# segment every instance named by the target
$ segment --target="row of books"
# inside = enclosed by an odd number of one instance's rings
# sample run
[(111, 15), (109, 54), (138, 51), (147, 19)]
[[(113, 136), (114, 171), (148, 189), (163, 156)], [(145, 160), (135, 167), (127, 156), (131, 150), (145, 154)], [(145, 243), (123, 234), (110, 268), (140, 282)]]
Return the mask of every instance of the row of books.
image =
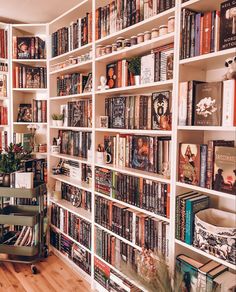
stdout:
[(8, 34), (7, 30), (3, 29), (0, 29), (0, 58), (2, 58), (7, 59), (8, 57)]
[(70, 259), (79, 267), (88, 274), (90, 275), (91, 273), (91, 254), (87, 251), (81, 247), (76, 244), (66, 236), (56, 231), (53, 227), (51, 228), (50, 229), (50, 241), (51, 245), (55, 247), (58, 250), (65, 255)]
[(91, 197), (91, 193), (87, 191), (83, 190), (80, 189), (74, 186), (62, 182), (61, 187), (61, 191), (62, 199), (63, 199), (72, 203), (73, 206), (80, 207), (91, 212), (92, 210)]
[(6, 148), (7, 145), (8, 147), (8, 132), (6, 131), (0, 131), (0, 150), (2, 150)]
[(0, 74), (0, 97), (7, 97), (7, 75), (5, 74)]
[[(141, 78), (141, 84), (147, 84), (160, 81), (164, 81), (168, 80), (173, 79), (173, 60), (174, 56), (173, 51), (173, 43), (159, 48), (154, 49), (151, 54), (146, 55), (141, 57), (141, 70), (140, 74)], [(115, 88), (135, 85), (135, 81), (133, 73), (130, 72), (129, 68), (129, 61), (125, 59), (119, 60), (106, 66), (107, 84), (110, 89)]]
[(162, 0), (159, 1), (155, 0), (148, 1), (138, 0), (126, 0), (128, 1), (120, 0), (114, 0), (105, 6), (97, 8), (95, 14), (96, 18), (95, 27), (95, 35), (97, 40), (121, 30), (125, 28), (133, 25), (145, 19), (147, 19), (155, 15), (171, 8), (175, 6), (175, 1), (173, 0), (166, 1)]
[(176, 260), (176, 264), (178, 272), (182, 275), (183, 279), (183, 284), (182, 286), (184, 290), (188, 291), (189, 288), (192, 291), (203, 291), (207, 292), (218, 291), (234, 291), (236, 286), (236, 279), (235, 274), (230, 272), (227, 267), (212, 260), (205, 263), (201, 261), (196, 260), (186, 255), (182, 254), (177, 256)]
[(61, 105), (60, 111), (63, 116), (63, 126), (76, 127), (92, 127), (92, 100), (90, 99), (86, 99), (82, 100), (74, 101), (69, 102), (66, 104)]
[(31, 122), (46, 123), (47, 121), (47, 101), (45, 100), (37, 100), (33, 99), (32, 102), (32, 104), (30, 103), (25, 104), (21, 103), (18, 108), (17, 122)]
[(162, 92), (156, 92), (151, 95), (126, 96), (114, 97), (109, 97), (105, 99), (105, 115), (108, 116), (108, 127), (111, 128), (125, 129), (156, 130), (161, 130), (159, 129), (167, 130), (171, 130), (171, 111), (170, 107), (171, 99), (171, 91), (164, 91)]
[(86, 164), (77, 162), (75, 161), (60, 159), (58, 166), (60, 170), (59, 174), (69, 177), (73, 179), (76, 179), (82, 182), (86, 182), (88, 183), (92, 176), (92, 173), (91, 166)]
[(59, 130), (59, 136), (61, 143), (61, 153), (64, 154), (70, 155), (83, 158), (87, 158), (87, 153), (91, 148), (91, 143), (92, 133), (90, 132), (75, 131), (67, 130)]
[(52, 202), (51, 209), (51, 223), (56, 227), (69, 236), (89, 249), (91, 248), (91, 224), (85, 220), (80, 218), (74, 214), (64, 209), (53, 203)]
[(25, 151), (30, 152), (33, 150), (33, 137), (32, 133), (26, 132), (28, 133), (20, 133), (14, 132), (13, 135), (13, 142), (14, 144), (18, 144), (20, 143), (23, 147)]
[(95, 167), (95, 190), (100, 193), (104, 194), (118, 200), (159, 215), (169, 218), (170, 214), (170, 185), (168, 184), (158, 182), (124, 174), (104, 168)]
[(23, 226), (21, 230), (17, 231), (11, 231), (9, 232), (5, 235), (1, 244), (19, 246), (32, 246), (36, 245), (38, 241), (36, 232), (37, 234), (36, 228), (35, 228), (28, 226)]
[(206, 209), (209, 207), (209, 197), (205, 195), (192, 191), (193, 192), (190, 191), (177, 196), (176, 201), (176, 238), (188, 244), (192, 245), (193, 241), (194, 234), (194, 230), (195, 214), (201, 210)]
[(17, 66), (14, 68), (15, 86), (17, 88), (47, 88), (47, 69), (44, 67), (36, 67), (24, 66), (20, 65), (22, 66)]
[(46, 59), (46, 50), (45, 41), (38, 37), (21, 37), (13, 36), (13, 44), (12, 42), (13, 50), (13, 59)]
[(235, 47), (236, 43), (234, 37), (235, 32), (234, 27), (230, 14), (231, 9), (235, 9), (235, 3), (231, 0), (222, 2), (220, 6), (220, 11), (214, 11), (198, 12), (187, 9), (182, 9), (181, 38), (181, 58), (183, 59), (210, 53), (215, 51), (227, 49)]
[(209, 140), (207, 144), (201, 144), (181, 143), (179, 147), (179, 181), (185, 183), (199, 186), (205, 188), (213, 189), (217, 191), (233, 194), (236, 194), (235, 176), (236, 154), (236, 147), (234, 147), (235, 140), (228, 141), (222, 140)]
[(106, 161), (120, 167), (127, 167), (141, 170), (160, 174), (169, 177), (170, 161), (171, 137), (167, 136), (160, 137), (154, 136), (123, 135), (118, 134), (115, 136), (104, 136), (104, 142), (105, 150), (109, 157), (110, 157), (110, 161)]
[(57, 96), (62, 96), (78, 94), (84, 93), (91, 92), (92, 88), (92, 73), (87, 74), (89, 75), (78, 73), (71, 73), (73, 74), (68, 74), (60, 76), (57, 77)]
[(8, 123), (8, 107), (0, 105), (0, 125), (7, 125)]
[(181, 82), (179, 88), (180, 88), (179, 97), (179, 125), (182, 126), (188, 125), (187, 126), (195, 125), (193, 126), (236, 126), (236, 82), (235, 78), (230, 80), (226, 80), (222, 82), (211, 82), (191, 81)]
[(96, 254), (107, 262), (115, 267), (119, 267), (120, 266), (120, 262), (122, 261), (133, 266), (137, 265), (136, 264), (136, 259), (135, 255), (137, 251), (135, 248), (112, 235), (105, 231), (100, 229), (101, 228), (96, 228), (95, 231), (95, 252)]
[(130, 283), (127, 279), (122, 277), (119, 273), (116, 272), (103, 262), (96, 257), (94, 259), (94, 279), (108, 291), (110, 292), (119, 291), (141, 292), (141, 290), (139, 289), (134, 285)]
[(69, 27), (63, 27), (56, 31), (57, 32), (52, 33), (51, 39), (52, 43), (52, 57), (55, 57), (73, 50), (92, 42), (92, 13), (90, 12), (91, 13), (86, 13), (86, 16), (82, 18), (79, 18), (75, 21), (71, 23)]

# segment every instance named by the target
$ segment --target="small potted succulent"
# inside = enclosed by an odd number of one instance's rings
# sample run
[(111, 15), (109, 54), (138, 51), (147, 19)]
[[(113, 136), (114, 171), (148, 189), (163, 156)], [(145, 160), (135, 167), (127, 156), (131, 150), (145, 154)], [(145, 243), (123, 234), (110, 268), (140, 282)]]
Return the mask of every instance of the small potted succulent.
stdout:
[(52, 114), (52, 124), (53, 126), (57, 126), (58, 115), (56, 114)]
[(59, 126), (59, 127), (63, 126), (63, 121), (64, 117), (63, 114), (53, 114), (52, 117), (52, 125), (55, 126)]
[(141, 67), (141, 57), (134, 57), (130, 59), (128, 65), (129, 70), (134, 76), (135, 85), (139, 85), (140, 83)]
[(0, 172), (2, 175), (2, 186), (5, 187), (10, 187), (10, 174), (19, 170), (22, 162), (25, 159), (29, 157), (29, 153), (25, 151), (21, 143), (17, 144), (10, 143), (12, 144), (8, 145), (5, 149), (0, 151)]

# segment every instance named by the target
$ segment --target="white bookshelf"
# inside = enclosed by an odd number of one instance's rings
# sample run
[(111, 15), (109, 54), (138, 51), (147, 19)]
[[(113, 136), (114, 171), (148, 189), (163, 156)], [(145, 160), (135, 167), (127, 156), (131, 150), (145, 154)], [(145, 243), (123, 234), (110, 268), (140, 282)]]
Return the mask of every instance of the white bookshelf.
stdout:
[[(178, 126), (178, 108), (179, 82), (191, 80), (214, 81), (220, 81), (225, 72), (224, 60), (235, 55), (235, 49), (229, 49), (183, 60), (179, 59), (180, 37), (181, 9), (186, 8), (203, 11), (218, 9), (222, 0), (191, 0), (182, 4), (180, 0), (176, 0), (175, 7), (127, 28), (95, 41), (95, 8), (109, 3), (109, 1), (97, 0), (78, 0), (78, 5), (74, 7), (59, 17), (47, 24), (30, 24), (10, 25), (10, 41), (16, 33), (20, 35), (42, 35), (47, 41), (47, 60), (19, 60), (12, 59), (12, 53), (11, 41), (9, 48), (9, 59), (3, 61), (9, 62), (9, 100), (10, 104), (9, 119), (11, 125), (10, 129), (11, 133), (16, 130), (26, 130), (26, 124), (17, 123), (15, 118), (17, 102), (34, 98), (46, 99), (48, 103), (48, 112), (47, 123), (39, 126), (42, 131), (41, 139), (47, 142), (47, 153), (36, 153), (46, 156), (48, 160), (48, 177), (50, 190), (54, 187), (56, 180), (92, 193), (92, 213), (73, 207), (70, 203), (63, 200), (57, 201), (52, 198), (50, 193), (50, 204), (54, 203), (62, 208), (71, 212), (91, 223), (92, 233), (91, 244), (91, 250), (81, 247), (91, 253), (91, 278), (61, 253), (51, 246), (53, 252), (64, 260), (73, 269), (80, 272), (90, 282), (92, 287), (100, 291), (106, 290), (94, 280), (94, 258), (96, 257), (115, 271), (125, 276), (119, 269), (114, 267), (95, 254), (95, 227), (99, 228), (118, 238), (139, 250), (140, 247), (100, 225), (95, 222), (95, 196), (99, 196), (165, 222), (169, 223), (170, 227), (169, 247), (170, 269), (174, 268), (176, 255), (183, 253), (205, 261), (212, 259), (224, 264), (232, 270), (236, 270), (235, 266), (219, 259), (183, 242), (175, 239), (175, 212), (176, 196), (186, 191), (193, 190), (210, 195), (211, 206), (224, 210), (235, 212), (235, 196), (217, 191), (190, 185), (178, 182), (178, 146), (180, 142), (205, 143), (211, 139), (236, 139), (236, 127), (216, 127)], [(96, 162), (95, 153), (97, 144), (102, 141), (105, 134), (109, 135), (112, 133), (143, 135), (171, 136), (171, 174), (169, 178), (156, 174), (110, 164), (100, 164)], [(172, 129), (168, 131), (117, 129), (100, 128), (99, 117), (104, 114), (104, 105), (105, 97), (121, 95), (146, 94), (163, 90), (172, 90)], [(142, 85), (117, 88), (101, 91), (97, 89), (100, 82), (100, 76), (105, 75), (106, 65), (111, 62), (124, 58), (128, 58), (150, 52), (154, 48), (167, 44), (174, 41), (174, 73), (173, 80)], [(111, 196), (107, 196), (95, 191), (95, 167), (103, 167), (117, 172), (158, 182), (170, 184), (170, 218), (166, 218), (116, 199)], [(71, 22), (91, 11), (93, 12), (93, 42), (61, 55), (51, 58), (51, 34), (63, 26), (69, 26)], [(53, 138), (58, 134), (58, 130), (88, 131), (92, 133), (92, 148), (93, 156), (92, 161), (64, 154), (50, 153), (50, 147)], [(65, 127), (52, 126), (51, 114), (59, 112), (60, 106), (68, 102), (85, 98), (92, 99), (93, 120), (91, 128)], [(175, 32), (108, 55), (96, 57), (95, 53), (97, 45), (106, 45), (111, 44), (120, 36), (127, 38), (166, 23), (169, 16), (175, 16)], [(13, 68), (17, 63), (35, 66), (47, 65), (48, 89), (29, 89), (14, 88), (12, 80)], [(93, 72), (93, 88), (91, 93), (86, 93), (63, 96), (56, 96), (56, 78), (62, 75), (75, 72), (84, 73)], [(73, 178), (62, 175), (55, 175), (51, 173), (52, 167), (61, 159), (69, 160), (83, 164), (91, 165), (93, 174), (91, 184), (82, 181), (78, 178)], [(76, 57), (89, 52), (92, 48), (93, 55), (92, 60), (78, 64), (51, 71), (49, 67), (66, 60), (71, 56)], [(81, 245), (57, 228), (53, 226), (57, 231), (71, 239), (75, 244)], [(128, 277), (131, 282), (148, 292), (142, 285)]]

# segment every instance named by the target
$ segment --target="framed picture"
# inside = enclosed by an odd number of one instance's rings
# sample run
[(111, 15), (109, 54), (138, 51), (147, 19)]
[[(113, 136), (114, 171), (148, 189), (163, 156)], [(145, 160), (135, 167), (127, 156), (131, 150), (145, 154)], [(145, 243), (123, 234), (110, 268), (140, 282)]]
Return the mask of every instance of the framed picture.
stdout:
[(108, 128), (108, 116), (100, 116), (100, 127), (103, 128)]

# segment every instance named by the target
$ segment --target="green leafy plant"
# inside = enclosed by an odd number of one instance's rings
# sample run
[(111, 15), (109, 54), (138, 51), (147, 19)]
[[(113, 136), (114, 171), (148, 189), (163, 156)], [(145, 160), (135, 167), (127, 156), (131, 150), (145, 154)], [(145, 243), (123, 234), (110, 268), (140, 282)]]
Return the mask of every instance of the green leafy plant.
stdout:
[(12, 143), (2, 151), (0, 153), (0, 173), (4, 173), (5, 174), (14, 172), (19, 170), (22, 160), (23, 160), (29, 157), (29, 153), (25, 151), (21, 143), (17, 144), (14, 144)]
[(58, 120), (58, 115), (56, 114), (52, 114), (52, 120)]
[(57, 120), (63, 120), (64, 116), (63, 114), (58, 114), (57, 116)]
[(128, 65), (129, 71), (135, 75), (140, 75), (141, 71), (141, 57), (134, 57), (130, 59)]

